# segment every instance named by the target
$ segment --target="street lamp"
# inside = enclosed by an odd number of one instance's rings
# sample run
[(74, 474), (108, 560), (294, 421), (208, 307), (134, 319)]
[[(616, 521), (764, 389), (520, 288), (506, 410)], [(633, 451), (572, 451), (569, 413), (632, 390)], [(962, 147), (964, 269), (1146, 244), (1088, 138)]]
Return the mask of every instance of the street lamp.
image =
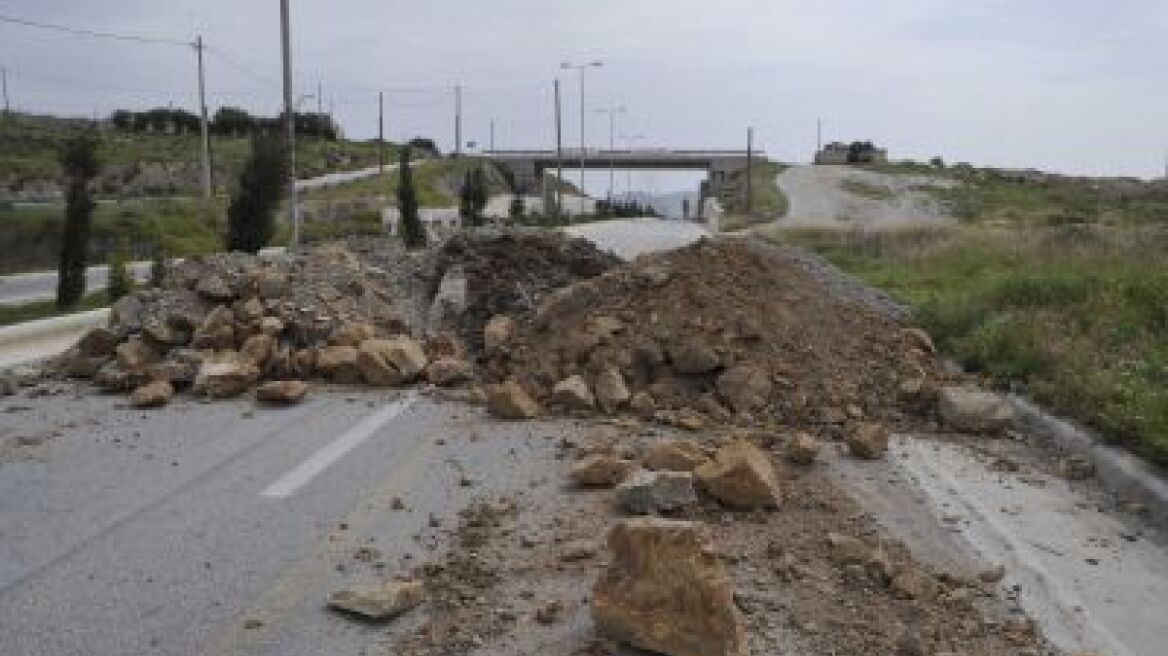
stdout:
[(608, 198), (611, 202), (614, 194), (615, 164), (615, 153), (616, 116), (627, 113), (627, 108), (622, 105), (596, 109), (597, 113), (608, 114), (610, 125), (610, 150), (609, 154), (610, 166), (610, 181), (608, 192)]
[[(629, 135), (621, 134), (619, 138), (625, 142), (627, 150), (632, 151), (635, 142), (647, 139), (647, 136), (643, 134)], [(630, 167), (625, 170), (627, 175), (626, 186), (626, 200), (631, 200), (631, 189), (632, 185), (631, 176), (632, 171)]]
[(601, 68), (604, 64), (600, 61), (593, 61), (588, 63), (576, 64), (569, 62), (561, 63), (561, 69), (574, 69), (578, 71), (579, 75), (580, 97), (580, 181), (581, 193), (587, 194), (584, 189), (585, 181), (584, 159), (586, 142), (585, 139), (585, 115), (586, 111), (585, 92), (585, 78), (584, 73), (587, 68)]

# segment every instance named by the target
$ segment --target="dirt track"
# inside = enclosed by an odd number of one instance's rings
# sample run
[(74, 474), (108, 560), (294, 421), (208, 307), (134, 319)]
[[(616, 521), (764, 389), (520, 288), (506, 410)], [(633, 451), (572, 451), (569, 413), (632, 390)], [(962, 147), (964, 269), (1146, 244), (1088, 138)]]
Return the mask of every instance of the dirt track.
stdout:
[(795, 227), (804, 226), (852, 226), (875, 227), (899, 225), (932, 225), (951, 221), (940, 204), (924, 188), (944, 185), (948, 182), (921, 175), (898, 175), (881, 173), (845, 166), (823, 166), (803, 165), (790, 168), (778, 176), (778, 185), (789, 201), (789, 212), (780, 219), (780, 225)]

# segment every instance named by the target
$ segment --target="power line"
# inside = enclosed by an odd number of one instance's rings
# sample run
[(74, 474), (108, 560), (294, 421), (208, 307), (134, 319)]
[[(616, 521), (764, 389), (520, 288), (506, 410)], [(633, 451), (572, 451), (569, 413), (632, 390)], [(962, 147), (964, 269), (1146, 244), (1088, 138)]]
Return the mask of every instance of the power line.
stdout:
[(175, 39), (159, 37), (123, 34), (79, 28), (75, 28), (24, 19), (0, 13), (0, 22), (48, 30), (78, 36), (82, 36), (152, 44), (188, 47), (194, 46), (193, 42)]
[(273, 79), (259, 73), (240, 63), (228, 55), (218, 48), (207, 46), (206, 51), (219, 59), (235, 70), (251, 78), (268, 86), (279, 88), (280, 84)]

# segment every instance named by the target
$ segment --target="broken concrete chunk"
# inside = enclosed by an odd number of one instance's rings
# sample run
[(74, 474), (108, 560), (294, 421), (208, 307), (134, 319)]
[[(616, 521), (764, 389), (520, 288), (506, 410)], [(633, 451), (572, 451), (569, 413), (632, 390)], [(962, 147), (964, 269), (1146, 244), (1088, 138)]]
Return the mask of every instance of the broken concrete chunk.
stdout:
[(590, 488), (611, 488), (619, 484), (636, 469), (636, 463), (607, 454), (597, 454), (586, 457), (575, 464), (569, 472), (569, 477), (573, 484), (579, 487)]
[(327, 603), (330, 608), (358, 615), (373, 620), (387, 620), (398, 616), (422, 603), (424, 599), (424, 588), (421, 581), (391, 581), (382, 584), (351, 588), (332, 593), (328, 598)]
[(638, 470), (616, 487), (615, 498), (617, 506), (632, 514), (644, 515), (672, 511), (696, 503), (697, 499), (692, 474), (688, 472), (662, 471), (652, 472), (644, 470)]
[(940, 389), (938, 400), (938, 410), (945, 425), (954, 430), (973, 433), (993, 433), (1008, 427), (1014, 419), (1014, 412), (1008, 400), (1002, 396), (991, 392), (967, 388), (950, 386)]
[(746, 650), (745, 630), (735, 603), (729, 578), (705, 531), (697, 523), (656, 518), (635, 518), (619, 522), (610, 533), (608, 543), (613, 558), (594, 588), (591, 611), (594, 624), (601, 635), (633, 647), (672, 656), (742, 656)]
[(701, 447), (695, 442), (688, 440), (660, 440), (650, 445), (644, 460), (644, 466), (651, 470), (664, 471), (693, 472), (697, 467), (709, 461)]
[(511, 420), (523, 420), (535, 418), (540, 414), (540, 407), (519, 383), (513, 380), (509, 380), (501, 384), (492, 386), (487, 391), (487, 410), (494, 417)]
[(777, 507), (781, 498), (781, 493), (776, 474), (767, 455), (748, 441), (738, 440), (720, 449), (715, 455), (714, 460), (698, 467), (694, 473), (704, 489), (712, 496), (730, 507), (744, 509)]

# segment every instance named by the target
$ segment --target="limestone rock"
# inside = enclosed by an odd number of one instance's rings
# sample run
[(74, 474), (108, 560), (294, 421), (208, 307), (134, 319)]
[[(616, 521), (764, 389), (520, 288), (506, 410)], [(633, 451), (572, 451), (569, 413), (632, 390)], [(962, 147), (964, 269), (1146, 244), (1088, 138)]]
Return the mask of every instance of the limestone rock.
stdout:
[(1013, 410), (1007, 399), (995, 393), (960, 387), (944, 387), (939, 391), (938, 407), (943, 423), (954, 430), (973, 433), (992, 433), (1006, 428), (1014, 418)]
[(733, 410), (737, 412), (749, 412), (766, 405), (772, 391), (772, 382), (766, 371), (754, 365), (748, 364), (740, 364), (728, 369), (718, 377), (716, 385), (719, 396)]
[(213, 398), (229, 398), (239, 396), (252, 384), (258, 380), (260, 372), (252, 362), (233, 351), (224, 351), (214, 353), (202, 362), (194, 382), (194, 392)]
[(117, 335), (109, 329), (99, 327), (90, 330), (80, 339), (76, 345), (81, 355), (87, 358), (109, 357), (113, 355), (119, 342)]
[(644, 465), (651, 470), (664, 471), (691, 472), (708, 461), (706, 454), (695, 442), (688, 440), (660, 440), (650, 446), (644, 459)]
[(519, 383), (513, 380), (509, 380), (501, 384), (492, 386), (487, 391), (487, 410), (494, 417), (511, 420), (522, 420), (536, 418), (540, 413), (540, 407)]
[(362, 376), (367, 383), (378, 386), (393, 386), (405, 384), (415, 379), (425, 370), (427, 359), (420, 344), (408, 337), (400, 336), (390, 339), (374, 339), (361, 342), (358, 352), (356, 362)]
[(126, 371), (138, 371), (161, 360), (159, 354), (138, 337), (132, 337), (116, 347), (116, 361), (119, 367)]
[(738, 509), (773, 508), (778, 506), (781, 496), (781, 492), (775, 472), (767, 455), (749, 442), (739, 440), (721, 448), (715, 455), (714, 460), (696, 468), (695, 474), (704, 489), (724, 504)]
[(174, 390), (170, 382), (163, 380), (158, 380), (139, 387), (131, 394), (129, 401), (131, 406), (137, 408), (157, 408), (166, 405), (174, 395)]
[(210, 300), (220, 302), (228, 302), (234, 299), (236, 294), (222, 277), (215, 273), (211, 273), (202, 277), (197, 284), (195, 290), (198, 294)]
[(330, 345), (357, 347), (365, 341), (374, 339), (376, 332), (374, 326), (364, 323), (346, 323), (333, 333), (329, 340)]
[(556, 384), (553, 390), (551, 402), (555, 405), (564, 407), (570, 410), (592, 410), (595, 405), (595, 399), (585, 379), (577, 374), (568, 377)]
[(256, 399), (260, 402), (275, 405), (292, 405), (302, 401), (309, 390), (309, 385), (303, 381), (295, 380), (284, 380), (282, 381), (271, 381), (263, 384), (256, 389)]
[(618, 506), (629, 513), (643, 515), (671, 511), (698, 502), (693, 482), (693, 476), (690, 472), (638, 470), (617, 486), (614, 497)]
[(240, 350), (241, 355), (255, 364), (259, 369), (263, 370), (271, 359), (275, 351), (276, 345), (276, 340), (272, 337), (266, 334), (261, 333), (250, 337), (244, 342)]
[(487, 354), (493, 354), (505, 348), (513, 339), (516, 329), (515, 321), (507, 315), (497, 315), (489, 320), (484, 329), (484, 349)]
[(640, 417), (645, 418), (651, 418), (656, 411), (656, 402), (651, 394), (642, 390), (633, 395), (629, 402), (629, 408)]
[(217, 306), (205, 316), (194, 332), (191, 343), (192, 348), (198, 349), (221, 350), (230, 350), (235, 348), (235, 340), (234, 315), (226, 306)]
[(362, 381), (363, 370), (358, 365), (358, 350), (351, 346), (327, 346), (317, 351), (315, 366), (317, 372), (326, 377), (340, 383), (353, 384)]
[(472, 365), (466, 360), (453, 357), (442, 357), (431, 362), (426, 369), (426, 380), (432, 384), (440, 386), (449, 386), (470, 380), (473, 374)]
[(596, 399), (603, 410), (609, 413), (615, 412), (629, 401), (631, 395), (620, 370), (614, 367), (605, 367), (596, 378), (595, 391)]
[(333, 593), (329, 596), (327, 603), (330, 608), (356, 614), (372, 620), (386, 620), (391, 619), (421, 604), (424, 599), (424, 588), (421, 581), (392, 581), (381, 584), (341, 590)]
[(619, 522), (610, 533), (608, 543), (612, 556), (609, 566), (594, 588), (591, 609), (594, 624), (601, 635), (636, 648), (673, 656), (742, 656), (746, 651), (746, 640), (742, 620), (735, 606), (730, 580), (708, 537), (698, 523), (654, 518), (634, 518)]
[(846, 440), (850, 453), (858, 458), (873, 460), (882, 458), (888, 449), (889, 439), (889, 431), (884, 425), (870, 422), (864, 422), (856, 425), (848, 434)]
[(636, 463), (607, 454), (594, 454), (579, 461), (570, 470), (569, 477), (573, 484), (579, 487), (588, 488), (612, 488), (626, 479), (636, 468)]
[(709, 345), (696, 340), (686, 340), (669, 348), (669, 355), (675, 371), (679, 374), (686, 375), (699, 375), (709, 373), (721, 365), (721, 358)]
[(797, 433), (790, 441), (787, 445), (785, 450), (785, 454), (788, 460), (793, 463), (803, 465), (808, 465), (814, 462), (820, 451), (820, 445), (816, 438), (806, 433)]

